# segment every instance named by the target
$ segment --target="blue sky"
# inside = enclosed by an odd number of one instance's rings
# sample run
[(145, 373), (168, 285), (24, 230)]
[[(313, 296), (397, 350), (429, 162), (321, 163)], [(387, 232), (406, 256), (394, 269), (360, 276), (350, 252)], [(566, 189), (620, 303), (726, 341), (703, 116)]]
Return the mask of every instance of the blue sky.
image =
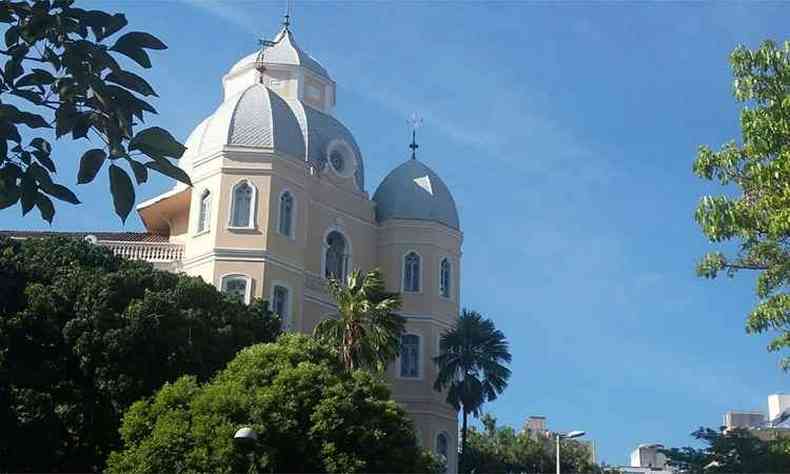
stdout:
[[(698, 144), (718, 145), (738, 135), (738, 107), (731, 95), (727, 54), (738, 42), (755, 47), (763, 38), (790, 38), (790, 5), (770, 2), (682, 3), (599, 2), (593, 3), (297, 2), (293, 28), (298, 43), (323, 63), (338, 83), (337, 114), (353, 132), (364, 154), (369, 194), (386, 173), (408, 157), (407, 116), (416, 111), (426, 119), (419, 133), (420, 157), (446, 181), (458, 204), (464, 237), (462, 304), (493, 318), (512, 343), (513, 373), (510, 386), (500, 399), (486, 407), (502, 422), (520, 426), (529, 415), (547, 415), (551, 430), (585, 429), (597, 443), (601, 460), (622, 465), (635, 444), (654, 441), (676, 446), (692, 442), (688, 434), (699, 425), (718, 426), (727, 409), (766, 409), (767, 394), (788, 389), (787, 376), (777, 368), (778, 356), (764, 351), (767, 338), (744, 334), (744, 316), (754, 303), (752, 275), (708, 282), (694, 276), (695, 261), (708, 247), (692, 218), (700, 195), (719, 190), (693, 177), (691, 166)], [(153, 53), (154, 70), (144, 73), (162, 97), (154, 102), (161, 115), (151, 122), (168, 128), (182, 139), (221, 102), (220, 77), (240, 58), (256, 48), (256, 36), (275, 34), (285, 2), (91, 1), (93, 7), (126, 12), (132, 28), (153, 32), (169, 45), (169, 51)], [(58, 205), (53, 230), (142, 230), (136, 215), (123, 226), (113, 213), (105, 174), (93, 184), (77, 187), (83, 206)], [(75, 184), (77, 157), (91, 144), (56, 144), (61, 182)], [(0, 212), (0, 229), (47, 229), (34, 212), (22, 219), (15, 208)], [(138, 203), (170, 187), (159, 177), (138, 190)]]

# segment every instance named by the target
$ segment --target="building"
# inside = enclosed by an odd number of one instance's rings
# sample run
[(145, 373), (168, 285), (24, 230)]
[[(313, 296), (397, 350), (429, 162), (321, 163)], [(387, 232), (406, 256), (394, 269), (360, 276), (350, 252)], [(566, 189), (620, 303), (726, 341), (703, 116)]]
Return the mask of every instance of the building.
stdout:
[(666, 468), (668, 459), (664, 454), (660, 452), (664, 447), (663, 445), (654, 443), (652, 444), (641, 444), (630, 454), (630, 467), (651, 468), (656, 468), (662, 470)]
[[(413, 141), (411, 155), (396, 156), (376, 157), (399, 164), (380, 184), (371, 198), (366, 190), (364, 156), (350, 130), (334, 115), (336, 84), (326, 68), (299, 47), (287, 23), (271, 42), (238, 61), (222, 79), (225, 99), (210, 116), (199, 122), (185, 143), (187, 150), (178, 163), (191, 178), (192, 187), (179, 183), (166, 192), (136, 207), (147, 231), (143, 233), (104, 233), (70, 234), (112, 248), (118, 255), (150, 261), (164, 269), (195, 275), (248, 302), (254, 297), (266, 298), (284, 319), (287, 330), (310, 333), (319, 321), (336, 311), (324, 285), (329, 277), (343, 278), (352, 269), (370, 270), (377, 267), (383, 271), (388, 289), (403, 293), (402, 315), (407, 318), (407, 334), (402, 337), (401, 356), (388, 370), (393, 396), (415, 420), (420, 444), (447, 458), (449, 472), (457, 471), (457, 414), (432, 387), (436, 372), (432, 359), (438, 352), (439, 335), (450, 328), (458, 314), (462, 234), (454, 199), (442, 179), (416, 156), (417, 145)], [(16, 238), (37, 237), (48, 233), (5, 232)]]
[(756, 411), (727, 411), (723, 417), (723, 425), (726, 431), (737, 428), (753, 428), (762, 425), (765, 421), (765, 416), (762, 412)]
[(761, 411), (730, 411), (725, 413), (723, 429), (724, 432), (738, 428), (747, 429), (755, 436), (763, 440), (770, 440), (782, 437), (786, 437), (790, 436), (790, 395), (781, 393), (768, 395), (768, 414), (767, 418)]
[[(526, 433), (529, 438), (543, 443), (545, 451), (553, 456), (556, 451), (556, 437), (557, 433), (550, 431), (547, 427), (547, 418), (544, 416), (529, 416), (522, 429), (522, 433)], [(567, 440), (564, 442), (573, 442), (585, 448), (589, 454), (589, 459), (591, 463), (597, 463), (597, 454), (595, 441), (578, 438), (571, 440)]]

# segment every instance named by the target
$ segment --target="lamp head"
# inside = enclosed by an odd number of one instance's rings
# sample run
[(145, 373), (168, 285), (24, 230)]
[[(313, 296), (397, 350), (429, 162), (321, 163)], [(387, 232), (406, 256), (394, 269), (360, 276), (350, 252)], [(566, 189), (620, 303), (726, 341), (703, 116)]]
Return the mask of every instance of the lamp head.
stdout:
[(563, 436), (565, 438), (575, 438), (583, 436), (586, 434), (585, 431), (575, 430), (568, 433)]
[(248, 427), (242, 427), (235, 433), (234, 437), (234, 441), (244, 444), (251, 444), (257, 441), (258, 437), (256, 432), (252, 428)]

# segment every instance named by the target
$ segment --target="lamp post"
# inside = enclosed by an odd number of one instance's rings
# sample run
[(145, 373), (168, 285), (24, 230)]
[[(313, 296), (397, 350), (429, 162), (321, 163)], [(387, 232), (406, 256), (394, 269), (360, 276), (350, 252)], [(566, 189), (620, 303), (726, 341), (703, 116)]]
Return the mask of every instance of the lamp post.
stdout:
[(255, 448), (257, 443), (258, 437), (257, 433), (251, 427), (242, 427), (234, 434), (234, 442), (240, 447), (248, 451), (249, 463), (248, 472), (257, 472), (255, 465)]
[(556, 433), (556, 474), (561, 474), (560, 469), (560, 440), (564, 438), (564, 439), (568, 439), (580, 437), (586, 434), (584, 431), (575, 430), (564, 434), (562, 433)]

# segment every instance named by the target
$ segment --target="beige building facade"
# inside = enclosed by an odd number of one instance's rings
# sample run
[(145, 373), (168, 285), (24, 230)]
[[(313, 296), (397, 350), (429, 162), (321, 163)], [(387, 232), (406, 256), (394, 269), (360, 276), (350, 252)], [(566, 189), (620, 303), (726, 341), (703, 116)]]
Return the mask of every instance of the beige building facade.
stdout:
[(350, 130), (333, 115), (337, 87), (327, 71), (297, 45), (287, 26), (261, 50), (242, 59), (223, 77), (224, 99), (213, 114), (198, 124), (185, 143), (187, 150), (179, 165), (191, 176), (191, 188), (179, 183), (172, 190), (137, 206), (149, 234), (166, 236), (166, 242), (148, 243), (103, 242), (134, 258), (145, 245), (170, 245), (168, 257), (148, 258), (162, 267), (198, 276), (243, 299), (266, 298), (283, 318), (287, 330), (310, 333), (319, 321), (332, 315), (336, 309), (324, 286), (329, 277), (342, 277), (356, 267), (364, 271), (380, 268), (384, 273), (388, 290), (401, 292), (403, 299), (402, 315), (407, 318), (407, 333), (402, 340), (401, 357), (387, 370), (394, 397), (413, 416), (421, 445), (447, 457), (449, 472), (457, 470), (457, 414), (432, 387), (436, 372), (432, 359), (438, 352), (439, 336), (452, 325), (458, 314), (462, 234), (454, 201), (444, 182), (424, 163), (404, 153), (402, 162), (384, 179), (371, 198), (365, 189), (364, 158)]

